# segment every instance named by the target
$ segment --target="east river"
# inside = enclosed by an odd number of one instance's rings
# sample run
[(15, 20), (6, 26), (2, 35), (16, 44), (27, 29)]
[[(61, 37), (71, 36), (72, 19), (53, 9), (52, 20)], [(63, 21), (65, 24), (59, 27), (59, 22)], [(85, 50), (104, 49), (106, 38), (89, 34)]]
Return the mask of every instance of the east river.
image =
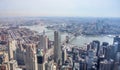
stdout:
[[(93, 41), (94, 40), (99, 40), (101, 44), (103, 42), (108, 42), (109, 44), (113, 44), (113, 37), (111, 37), (107, 35), (91, 36), (88, 36), (82, 35), (77, 37), (73, 40), (72, 40), (71, 44), (78, 45), (76, 46), (82, 47), (86, 44), (87, 44)], [(44, 31), (46, 31), (46, 33), (45, 33), (49, 38), (51, 40), (55, 39), (54, 38), (54, 31), (53, 30), (49, 30), (46, 28), (45, 27), (45, 26), (38, 25), (35, 25), (31, 26), (23, 26), (25, 27), (38, 32), (41, 33)], [(63, 41), (68, 34), (66, 33), (61, 33), (61, 41)]]

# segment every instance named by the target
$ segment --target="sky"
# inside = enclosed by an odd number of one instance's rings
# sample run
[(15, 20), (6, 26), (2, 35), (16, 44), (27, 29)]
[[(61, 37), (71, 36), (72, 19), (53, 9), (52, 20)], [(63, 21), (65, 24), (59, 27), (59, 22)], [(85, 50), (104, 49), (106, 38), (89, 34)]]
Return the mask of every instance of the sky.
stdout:
[(0, 0), (0, 16), (61, 16), (66, 17), (64, 16), (71, 17), (120, 17), (120, 0)]

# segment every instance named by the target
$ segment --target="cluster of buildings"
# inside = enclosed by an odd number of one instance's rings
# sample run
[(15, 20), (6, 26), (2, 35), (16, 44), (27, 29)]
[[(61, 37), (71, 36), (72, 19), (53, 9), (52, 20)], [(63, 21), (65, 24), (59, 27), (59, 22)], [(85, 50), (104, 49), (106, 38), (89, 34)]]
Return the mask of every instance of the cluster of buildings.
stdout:
[(109, 45), (109, 43), (105, 42), (104, 42), (101, 44), (98, 40), (94, 40), (94, 41), (88, 44), (82, 48), (81, 47), (77, 47), (74, 45), (69, 44), (69, 38), (65, 38), (67, 39), (63, 42), (65, 43), (61, 42), (61, 40), (60, 33), (57, 31), (54, 32), (54, 41), (49, 40), (49, 38), (45, 35), (44, 31), (43, 34), (39, 35), (35, 32), (25, 28), (0, 28), (0, 70), (120, 70), (120, 37), (118, 36), (115, 37), (113, 43), (113, 45)]
[(109, 45), (109, 43), (105, 42), (104, 42), (100, 44), (101, 43), (97, 40), (95, 40), (83, 48), (73, 47), (72, 50), (69, 55), (71, 55), (72, 59), (72, 70), (120, 70), (120, 38), (119, 36), (115, 36), (117, 37), (114, 37), (113, 45)]
[(14, 28), (10, 27), (11, 28), (0, 28), (0, 70), (56, 70), (61, 68), (62, 62), (62, 53), (60, 33), (56, 31), (54, 33), (54, 41), (49, 40), (49, 38), (45, 35), (44, 31), (43, 34), (39, 35), (35, 32), (25, 28), (17, 28), (19, 27)]

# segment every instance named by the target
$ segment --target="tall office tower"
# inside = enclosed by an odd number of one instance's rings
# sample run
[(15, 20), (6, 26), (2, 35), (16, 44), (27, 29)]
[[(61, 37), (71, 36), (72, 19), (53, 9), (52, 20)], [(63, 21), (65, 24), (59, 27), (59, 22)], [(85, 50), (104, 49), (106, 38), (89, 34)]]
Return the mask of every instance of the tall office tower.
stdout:
[(54, 34), (54, 60), (58, 65), (61, 64), (62, 60), (62, 56), (61, 45), (61, 40), (60, 33), (57, 31), (55, 31)]
[(116, 55), (116, 60), (115, 58), (116, 62), (120, 63), (120, 52), (117, 52)]
[(25, 62), (26, 66), (26, 70), (38, 70), (37, 60), (36, 51), (36, 45), (34, 44), (28, 44), (24, 47), (26, 47), (26, 53), (25, 58), (26, 58)]
[(69, 43), (69, 36), (66, 36), (66, 43)]
[(117, 47), (117, 51), (120, 52), (120, 37), (119, 36), (115, 36), (117, 37), (114, 37), (114, 41), (113, 44), (118, 43)]
[(101, 47), (102, 49), (102, 53), (104, 56), (104, 58), (107, 58), (108, 48), (109, 43), (105, 42), (103, 42)]
[(100, 42), (96, 40), (94, 42), (93, 40), (93, 45), (92, 45), (96, 52), (96, 56), (98, 56), (99, 51), (100, 47)]
[(65, 48), (63, 49), (62, 50), (62, 64), (64, 64), (67, 59), (67, 53)]
[(79, 62), (73, 62), (73, 66), (72, 70), (81, 70), (79, 69), (80, 67)]
[(9, 60), (17, 58), (16, 57), (16, 52), (15, 54), (16, 48), (16, 41), (14, 40), (9, 40), (8, 43), (8, 52)]
[(89, 43), (87, 46), (87, 51), (90, 50), (91, 46)]
[(87, 70), (87, 64), (85, 60), (83, 59), (79, 61), (79, 70)]
[(51, 70), (51, 64), (47, 63), (45, 65), (45, 70)]
[(113, 70), (113, 60), (111, 59), (112, 60), (107, 61), (109, 60), (105, 60), (100, 62), (100, 66), (99, 70)]
[(38, 64), (38, 70), (45, 70), (45, 63), (43, 62), (42, 64)]
[(43, 35), (41, 35), (40, 38), (40, 42), (38, 48), (40, 49), (44, 49), (46, 52), (48, 49), (48, 40), (47, 36)]
[(25, 59), (24, 52), (25, 51), (23, 46), (25, 46), (20, 42), (19, 41), (18, 46), (16, 50), (16, 59), (18, 62), (18, 64), (24, 65), (25, 64), (24, 60), (25, 61), (24, 57)]
[(120, 41), (118, 44), (117, 52), (120, 52)]
[(0, 55), (0, 64), (4, 63), (3, 62), (3, 56)]
[(114, 53), (113, 50), (113, 46), (108, 46), (107, 49), (106, 55), (106, 59), (111, 59), (109, 58), (114, 59), (113, 57)]
[(12, 60), (9, 62), (10, 68), (10, 70), (17, 70), (18, 65), (16, 60)]
[(57, 70), (56, 67), (57, 66), (53, 63), (55, 62), (47, 62), (45, 65), (45, 70)]
[(114, 54), (116, 54), (118, 50), (118, 42), (114, 42), (113, 46), (113, 50)]
[(115, 42), (120, 42), (120, 37), (119, 36), (117, 36), (115, 37), (114, 38), (113, 44)]
[(45, 70), (45, 65), (44, 58), (43, 49), (37, 49), (37, 60), (38, 66), (38, 70)]
[(102, 46), (108, 46), (110, 44), (108, 42), (104, 42), (103, 41)]
[(92, 66), (94, 61), (97, 60), (95, 56), (96, 54), (94, 50), (92, 49), (88, 51), (88, 57), (86, 57), (86, 61), (88, 65), (87, 64), (87, 68), (88, 70), (91, 69)]

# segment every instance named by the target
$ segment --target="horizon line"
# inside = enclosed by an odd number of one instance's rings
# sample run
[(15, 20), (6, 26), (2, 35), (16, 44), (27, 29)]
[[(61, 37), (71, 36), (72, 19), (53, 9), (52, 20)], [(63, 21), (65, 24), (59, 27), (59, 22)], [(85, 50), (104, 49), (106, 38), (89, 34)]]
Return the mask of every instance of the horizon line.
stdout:
[(50, 18), (57, 17), (55, 18), (59, 17), (57, 18), (63, 18), (61, 17), (66, 18), (120, 18), (120, 17), (110, 16), (111, 17), (105, 16), (0, 16), (0, 18), (48, 18), (52, 17)]

